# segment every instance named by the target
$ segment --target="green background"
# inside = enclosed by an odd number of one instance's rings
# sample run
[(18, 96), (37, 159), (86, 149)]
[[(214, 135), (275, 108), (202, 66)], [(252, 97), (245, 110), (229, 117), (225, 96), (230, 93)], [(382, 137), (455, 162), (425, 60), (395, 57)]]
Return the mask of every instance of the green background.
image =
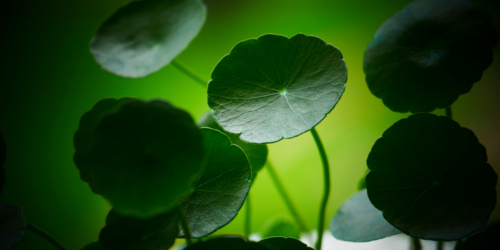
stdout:
[[(70, 249), (78, 249), (96, 239), (110, 208), (106, 201), (91, 192), (87, 184), (80, 181), (78, 172), (72, 161), (73, 150), (72, 139), (81, 115), (91, 108), (100, 98), (129, 96), (148, 99), (157, 98), (165, 99), (186, 110), (197, 120), (207, 109), (205, 88), (184, 75), (173, 66), (168, 66), (156, 73), (142, 79), (126, 79), (108, 73), (97, 65), (89, 52), (89, 43), (97, 26), (128, 0), (22, 0), (9, 7), (2, 7), (10, 16), (10, 24), (0, 50), (0, 130), (4, 133), (8, 148), (6, 167), (7, 181), (0, 203), (17, 203), (23, 205), (26, 218), (58, 239)], [(179, 61), (196, 71), (207, 80), (216, 63), (239, 41), (270, 33), (292, 36), (298, 33), (317, 36), (339, 48), (343, 54), (350, 74), (345, 93), (336, 107), (317, 128), (326, 148), (331, 166), (332, 189), (327, 211), (327, 224), (343, 201), (356, 192), (358, 181), (365, 172), (367, 155), (376, 139), (396, 121), (409, 115), (392, 112), (370, 93), (365, 83), (362, 68), (364, 50), (383, 21), (405, 6), (409, 1), (337, 0), (206, 0), (208, 7), (208, 18), (201, 32), (179, 57)], [(269, 145), (271, 160), (310, 228), (316, 227), (319, 202), (322, 192), (322, 170), (318, 152), (309, 132), (298, 137)], [(463, 95), (453, 105), (453, 116), (462, 126), (472, 129), (488, 150), (489, 161), (498, 173), (500, 168), (500, 52), (497, 44), (493, 63), (469, 94)], [(252, 219), (254, 231), (259, 231), (268, 219), (288, 212), (267, 174), (263, 169), (251, 191), (254, 215)], [(14, 249), (53, 249), (49, 244), (27, 231), (25, 237)], [(243, 233), (244, 208), (239, 216), (218, 233)], [(500, 218), (500, 210), (498, 205), (491, 218)], [(444, 114), (444, 110), (436, 110), (435, 114)]]

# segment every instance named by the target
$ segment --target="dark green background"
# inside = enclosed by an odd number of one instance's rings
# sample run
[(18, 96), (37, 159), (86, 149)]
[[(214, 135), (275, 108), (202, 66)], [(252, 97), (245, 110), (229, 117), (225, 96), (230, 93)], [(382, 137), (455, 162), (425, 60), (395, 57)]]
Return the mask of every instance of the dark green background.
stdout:
[[(10, 15), (10, 24), (0, 50), (0, 129), (4, 134), (8, 146), (7, 163), (7, 184), (0, 199), (1, 203), (11, 202), (23, 205), (26, 218), (54, 236), (70, 249), (77, 249), (96, 239), (110, 207), (101, 197), (93, 194), (87, 184), (80, 181), (78, 172), (72, 161), (72, 137), (77, 127), (80, 116), (101, 98), (131, 96), (141, 98), (163, 98), (190, 112), (196, 119), (208, 110), (205, 89), (170, 65), (146, 78), (132, 80), (115, 76), (101, 69), (94, 61), (88, 50), (89, 42), (97, 26), (128, 0), (22, 0), (1, 9)], [(207, 21), (200, 34), (177, 59), (207, 79), (216, 63), (239, 41), (270, 33), (292, 36), (297, 33), (317, 36), (339, 48), (343, 52), (349, 71), (349, 78), (344, 95), (336, 107), (318, 127), (331, 163), (332, 194), (327, 213), (328, 221), (344, 200), (355, 193), (358, 181), (365, 171), (367, 155), (376, 139), (396, 121), (408, 115), (392, 112), (370, 93), (364, 80), (362, 65), (364, 49), (381, 23), (406, 5), (409, 1), (339, 0), (206, 0), (209, 9)], [(310, 228), (316, 227), (319, 202), (322, 191), (321, 163), (311, 135), (307, 133), (291, 140), (286, 140), (270, 145), (270, 158), (293, 197)], [(473, 130), (487, 149), (491, 165), (500, 173), (500, 51), (497, 45), (493, 63), (469, 94), (463, 96), (453, 105), (454, 119), (464, 126)], [(268, 218), (287, 212), (264, 169), (259, 176), (251, 191), (254, 208), (253, 227), (255, 231), (260, 230)], [(25, 239), (13, 249), (53, 249), (31, 232), (26, 232)], [(238, 216), (235, 221), (219, 232), (228, 233), (243, 233), (243, 216)], [(497, 206), (492, 218), (500, 218), (500, 210)], [(441, 109), (435, 114), (445, 114)]]

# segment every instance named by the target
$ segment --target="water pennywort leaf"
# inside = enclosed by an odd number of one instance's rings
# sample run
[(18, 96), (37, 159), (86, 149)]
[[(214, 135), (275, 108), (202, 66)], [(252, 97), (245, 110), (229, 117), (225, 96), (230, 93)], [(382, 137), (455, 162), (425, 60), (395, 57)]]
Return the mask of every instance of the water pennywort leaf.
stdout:
[(244, 250), (271, 250), (258, 243), (254, 242), (248, 242), (242, 237), (221, 237), (219, 238), (213, 238), (206, 241), (197, 242), (192, 245), (184, 249), (186, 250)]
[(273, 238), (269, 238), (259, 241), (259, 244), (265, 246), (267, 249), (272, 250), (313, 250), (313, 249), (309, 247), (298, 239), (291, 238), (277, 237), (271, 237)]
[(377, 31), (374, 38), (367, 47), (364, 58), (364, 71), (366, 75), (366, 81), (371, 92), (376, 96), (382, 99), (384, 104), (392, 110), (399, 112), (429, 112), (437, 108), (444, 108), (449, 106), (461, 95), (469, 92), (473, 84), (481, 79), (483, 71), (492, 63), (493, 55), (492, 49), (497, 41), (497, 33), (490, 17), (486, 11), (465, 0), (418, 0), (407, 5), (404, 9), (385, 21)]
[(262, 238), (277, 237), (281, 237), (300, 238), (300, 232), (296, 225), (294, 221), (287, 217), (283, 216), (277, 216), (267, 221), (262, 232)]
[(401, 231), (417, 238), (436, 240), (454, 240), (466, 237), (477, 231), (485, 225), (496, 202), (496, 191), (497, 175), (487, 161), (486, 150), (471, 130), (462, 127), (450, 118), (422, 113), (398, 121), (384, 132), (383, 136), (376, 141), (367, 159), (367, 164), (371, 171), (367, 174), (366, 183), (369, 199), (374, 206), (382, 211), (385, 219)]
[(341, 53), (338, 49), (316, 37), (299, 34), (289, 39), (283, 36), (269, 34), (258, 38), (241, 42), (234, 47), (231, 52), (218, 63), (212, 73), (212, 79), (209, 83), (207, 92), (208, 96), (208, 104), (213, 111), (214, 118), (226, 131), (240, 135), (241, 140), (253, 143), (269, 143), (278, 141), (284, 138), (291, 138), (308, 131), (320, 122), (334, 107), (339, 100), (344, 90), (347, 79), (347, 69)]
[(207, 152), (203, 174), (197, 184), (193, 193), (186, 199), (182, 203), (191, 233), (192, 237), (203, 237), (209, 235), (230, 222), (235, 217), (242, 206), (250, 188), (251, 168), (247, 158), (242, 149), (236, 145), (232, 144), (229, 138), (221, 132), (210, 128), (201, 128), (200, 130), (204, 138), (205, 150)]
[(26, 225), (26, 221), (24, 216), (22, 214), (22, 206), (14, 204), (0, 204), (0, 249), (9, 249), (13, 245), (20, 241), (23, 237), (24, 233), (24, 229)]
[(366, 242), (380, 239), (401, 233), (400, 231), (386, 221), (382, 214), (382, 212), (373, 206), (368, 198), (366, 189), (364, 189), (355, 194), (338, 209), (336, 214), (332, 219), (330, 223), (330, 231), (335, 238), (343, 241), (360, 242)]
[(217, 123), (213, 117), (210, 110), (199, 119), (198, 124), (199, 127), (209, 127), (217, 130), (223, 133), (229, 137), (232, 143), (238, 145), (245, 153), (248, 159), (251, 166), (252, 172), (252, 177), (251, 182), (253, 183), (257, 176), (257, 174), (264, 166), (266, 162), (268, 154), (268, 149), (267, 145), (261, 144), (254, 144), (241, 141), (237, 135), (228, 132), (223, 130)]
[(191, 41), (197, 34), (205, 21), (206, 11), (205, 5), (199, 0), (136, 0), (121, 8), (101, 25), (92, 40), (90, 48), (95, 59), (104, 69), (121, 76), (134, 78), (146, 76), (157, 71), (172, 61)]

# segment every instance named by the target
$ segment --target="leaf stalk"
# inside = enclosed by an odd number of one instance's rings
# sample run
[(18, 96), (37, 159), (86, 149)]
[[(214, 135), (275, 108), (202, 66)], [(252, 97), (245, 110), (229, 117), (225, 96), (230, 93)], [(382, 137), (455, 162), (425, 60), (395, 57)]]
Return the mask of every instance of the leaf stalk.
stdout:
[(180, 205), (177, 208), (179, 212), (181, 218), (180, 219), (181, 226), (183, 230), (185, 239), (188, 246), (193, 244), (190, 230), (188, 225), (186, 216), (185, 212)]
[(66, 248), (54, 238), (50, 235), (32, 224), (28, 222), (27, 221), (26, 228), (44, 239), (54, 246), (56, 248), (60, 250), (66, 250)]
[(208, 81), (206, 81), (191, 70), (182, 64), (178, 62), (175, 60), (174, 60), (170, 63), (186, 75), (195, 81), (200, 84), (204, 87), (207, 87)]

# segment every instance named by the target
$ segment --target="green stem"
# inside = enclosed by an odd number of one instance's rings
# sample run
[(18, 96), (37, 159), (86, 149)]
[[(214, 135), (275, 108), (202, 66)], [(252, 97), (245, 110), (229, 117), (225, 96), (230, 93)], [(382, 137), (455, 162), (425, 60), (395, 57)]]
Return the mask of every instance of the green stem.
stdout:
[(56, 248), (60, 250), (65, 250), (67, 249), (55, 239), (47, 233), (45, 232), (33, 225), (28, 222), (27, 223), (26, 228), (39, 236), (43, 238), (53, 245)]
[(185, 213), (181, 206), (179, 206), (177, 207), (180, 214), (180, 220), (181, 226), (183, 230), (185, 239), (188, 246), (193, 244), (192, 241), (191, 233), (188, 225)]
[(422, 248), (422, 247), (421, 243), (419, 239), (414, 237), (411, 237), (412, 241), (413, 250), (421, 250)]
[(446, 117), (447, 117), (451, 119), (452, 117), (452, 111), (451, 106), (445, 108), (445, 113)]
[(191, 70), (177, 61), (173, 60), (172, 62), (171, 60), (171, 64), (188, 76), (194, 80), (199, 83), (204, 87), (208, 87), (207, 86), (208, 81), (206, 81)]
[(436, 245), (437, 243), (436, 249), (439, 250), (443, 250), (444, 248), (444, 242), (442, 241), (437, 241)]
[(250, 194), (248, 194), (245, 202), (246, 204), (246, 208), (245, 225), (245, 235), (247, 239), (249, 239), (251, 232), (251, 209)]
[(301, 216), (299, 214), (296, 208), (290, 198), (281, 181), (273, 167), (270, 161), (267, 161), (266, 164), (267, 169), (270, 176), (273, 182), (284, 201), (290, 212), (294, 218), (299, 228), (302, 232), (306, 232), (309, 233), (309, 230)]
[(315, 245), (315, 250), (321, 250), (325, 218), (325, 213), (328, 200), (330, 191), (330, 174), (329, 165), (326, 153), (320, 138), (315, 128), (312, 128), (311, 131), (313, 137), (316, 143), (322, 162), (323, 166), (324, 186), (323, 197), (321, 202), (318, 226), (318, 239)]

